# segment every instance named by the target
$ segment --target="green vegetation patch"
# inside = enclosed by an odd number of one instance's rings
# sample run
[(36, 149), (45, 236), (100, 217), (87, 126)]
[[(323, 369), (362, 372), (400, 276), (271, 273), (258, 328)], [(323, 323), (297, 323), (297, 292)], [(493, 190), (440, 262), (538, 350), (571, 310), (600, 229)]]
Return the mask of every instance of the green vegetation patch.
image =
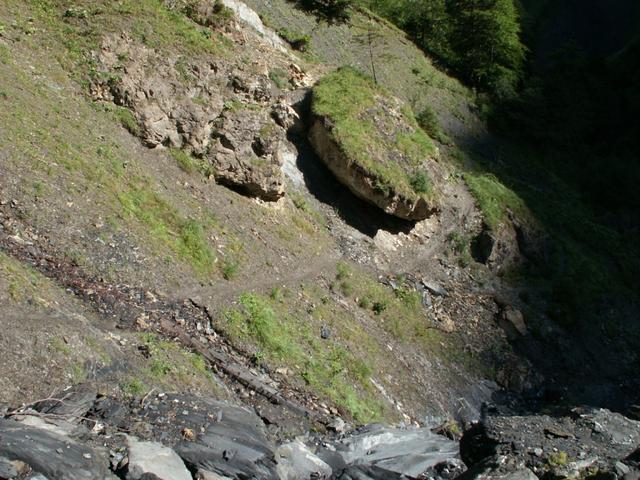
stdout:
[(431, 107), (427, 105), (416, 115), (416, 119), (421, 128), (432, 138), (443, 144), (447, 145), (451, 143), (451, 140), (443, 131), (435, 111)]
[(288, 72), (282, 68), (276, 67), (269, 72), (269, 77), (275, 84), (280, 90), (287, 89), (290, 85), (290, 76)]
[(395, 291), (379, 282), (374, 278), (354, 268), (343, 262), (338, 262), (337, 267), (336, 282), (333, 287), (339, 290), (342, 294), (355, 300), (360, 307), (373, 313), (381, 327), (400, 341), (410, 341), (424, 344), (430, 347), (437, 347), (441, 340), (441, 335), (437, 330), (429, 328), (430, 323), (425, 310), (422, 306), (422, 296), (417, 292), (400, 286)]
[(349, 161), (355, 163), (376, 178), (377, 188), (385, 194), (392, 190), (410, 197), (421, 196), (431, 200), (434, 192), (425, 167), (426, 160), (437, 152), (431, 139), (419, 126), (410, 108), (399, 108), (386, 91), (372, 80), (351, 67), (343, 67), (324, 77), (313, 89), (313, 113), (328, 118), (332, 124), (331, 134)]
[(205, 274), (211, 272), (215, 260), (215, 256), (205, 236), (205, 227), (196, 220), (183, 217), (177, 210), (150, 188), (146, 182), (140, 182), (140, 184), (118, 194), (117, 196), (125, 212), (131, 215), (148, 227), (150, 235), (164, 243), (183, 259), (187, 260), (198, 273)]
[(12, 301), (16, 302), (31, 301), (34, 299), (38, 300), (38, 296), (46, 286), (45, 280), (35, 272), (2, 252), (0, 252), (0, 281), (5, 280), (1, 283), (6, 283), (7, 294)]
[(236, 277), (242, 264), (244, 245), (239, 239), (232, 235), (229, 235), (229, 241), (224, 250), (224, 253), (222, 258), (218, 265), (223, 278), (227, 280), (231, 280)]
[(277, 30), (278, 35), (284, 39), (294, 49), (302, 52), (306, 52), (310, 47), (311, 40), (311, 36), (307, 34), (285, 28), (281, 28)]
[(47, 37), (47, 42), (58, 41), (68, 49), (65, 55), (54, 51), (54, 56), (68, 68), (75, 77), (85, 80), (87, 75), (97, 74), (88, 53), (98, 48), (101, 40), (105, 34), (127, 31), (132, 37), (150, 47), (163, 51), (168, 49), (181, 51), (191, 56), (210, 54), (221, 55), (224, 51), (224, 41), (221, 36), (189, 19), (183, 11), (171, 9), (161, 0), (121, 0), (117, 2), (104, 0), (90, 1), (86, 0), (74, 2), (72, 7), (65, 6), (66, 2), (54, 2), (39, 0), (24, 2), (16, 0), (7, 0), (7, 7), (17, 13), (16, 28), (34, 37), (40, 32)]
[(115, 113), (117, 118), (124, 128), (136, 137), (140, 135), (140, 127), (132, 112), (128, 109), (124, 107), (117, 107)]
[(522, 221), (527, 221), (531, 219), (532, 215), (524, 202), (517, 194), (502, 183), (493, 174), (487, 174), (465, 173), (463, 177), (483, 214), (485, 222), (491, 229), (496, 230), (507, 218), (508, 211), (511, 211), (516, 217)]
[(168, 9), (161, 0), (125, 0), (118, 2), (101, 2), (104, 13), (116, 14), (133, 20), (133, 33), (149, 46), (159, 49), (178, 46), (182, 49), (194, 54), (200, 54), (204, 52), (215, 53), (220, 52), (220, 43), (212, 36), (212, 32), (206, 28), (202, 28), (194, 22), (190, 21), (184, 13), (180, 11)]
[[(255, 359), (273, 364), (286, 366), (315, 393), (329, 398), (338, 405), (343, 407), (358, 421), (364, 423), (380, 419), (383, 414), (383, 405), (376, 397), (369, 379), (372, 373), (369, 360), (355, 354), (343, 344), (334, 339), (320, 339), (319, 326), (328, 310), (319, 308), (310, 322), (301, 320), (303, 313), (290, 311), (291, 293), (280, 289), (274, 289), (269, 297), (254, 293), (244, 293), (239, 297), (237, 306), (226, 311), (222, 314), (221, 326), (232, 341), (252, 344), (256, 350)], [(356, 332), (360, 342), (366, 344), (372, 356), (377, 349), (367, 342), (366, 334), (354, 326), (351, 332)]]
[(125, 394), (134, 397), (142, 396), (152, 386), (177, 389), (181, 386), (203, 388), (216, 391), (217, 387), (205, 359), (200, 355), (184, 349), (177, 343), (163, 339), (154, 333), (141, 333), (139, 336), (140, 348), (144, 353), (146, 359), (142, 367), (122, 383), (121, 388)]
[(195, 22), (206, 27), (219, 28), (228, 24), (234, 18), (234, 12), (223, 4), (220, 0), (215, 0), (209, 11), (204, 9), (207, 13), (203, 15), (202, 2), (198, 0), (187, 0), (183, 2), (182, 12)]
[[(301, 193), (294, 191), (292, 191), (288, 194), (297, 210), (302, 213), (306, 220), (321, 227), (326, 227), (327, 220), (324, 215), (313, 207)], [(292, 221), (304, 231), (308, 230), (308, 227), (307, 223), (298, 220), (296, 216)]]

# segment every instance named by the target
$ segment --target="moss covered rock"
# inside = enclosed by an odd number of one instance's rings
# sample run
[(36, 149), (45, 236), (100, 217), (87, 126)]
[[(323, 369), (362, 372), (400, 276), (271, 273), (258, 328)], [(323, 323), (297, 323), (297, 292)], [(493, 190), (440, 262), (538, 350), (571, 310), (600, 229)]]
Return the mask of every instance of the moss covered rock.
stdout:
[(437, 186), (434, 180), (437, 176), (437, 149), (429, 137), (418, 125), (410, 109), (371, 80), (352, 68), (344, 67), (324, 77), (313, 89), (312, 102), (313, 121), (310, 129), (309, 138), (316, 152), (340, 182), (347, 186), (355, 195), (379, 207), (388, 213), (407, 220), (420, 220), (426, 218), (437, 209)]

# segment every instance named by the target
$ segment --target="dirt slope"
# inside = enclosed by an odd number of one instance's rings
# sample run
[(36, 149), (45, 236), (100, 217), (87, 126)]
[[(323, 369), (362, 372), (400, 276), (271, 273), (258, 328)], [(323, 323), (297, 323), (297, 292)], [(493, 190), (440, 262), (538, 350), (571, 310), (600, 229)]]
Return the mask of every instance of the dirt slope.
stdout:
[[(473, 418), (479, 414), (478, 406), (498, 388), (494, 381), (520, 392), (533, 388), (538, 378), (525, 358), (517, 358), (499, 320), (519, 302), (508, 295), (495, 302), (501, 283), (488, 268), (470, 259), (467, 244), (481, 230), (481, 217), (455, 167), (443, 158), (442, 208), (438, 214), (418, 223), (402, 222), (376, 211), (337, 184), (306, 143), (304, 105), (294, 115), (286, 102), (305, 95), (300, 89), (352, 54), (362, 59), (369, 50), (342, 48), (358, 28), (317, 26), (339, 34), (329, 50), (314, 45), (315, 59), (279, 50), (242, 22), (231, 19), (218, 26), (204, 26), (154, 0), (136, 3), (82, 2), (72, 8), (44, 3), (4, 2), (0, 14), (3, 30), (0, 37), (0, 203), (2, 212), (0, 238), (5, 261), (19, 266), (2, 270), (6, 323), (5, 344), (22, 345), (3, 361), (19, 366), (6, 382), (28, 380), (28, 396), (46, 396), (51, 383), (71, 382), (80, 362), (97, 362), (103, 349), (124, 360), (122, 368), (95, 375), (123, 396), (143, 395), (154, 387), (179, 391), (208, 388), (210, 368), (163, 341), (163, 315), (201, 341), (232, 353), (235, 362), (264, 376), (312, 410), (333, 413), (358, 422), (381, 420), (422, 421), (428, 416)], [(185, 133), (187, 116), (162, 113), (160, 124), (168, 123), (166, 139), (150, 146), (150, 133), (158, 133), (146, 102), (123, 101), (130, 95), (154, 96), (147, 86), (138, 91), (128, 72), (147, 69), (167, 73), (175, 98), (189, 98), (190, 113), (204, 97), (220, 107), (204, 125), (225, 130), (215, 122), (236, 111), (269, 112), (268, 118), (278, 117), (274, 106), (283, 102), (288, 115), (302, 117), (289, 127), (281, 160), (285, 197), (268, 203), (222, 181), (206, 162), (209, 143), (197, 144)], [(379, 30), (393, 50), (378, 74), (406, 100), (432, 101), (450, 136), (465, 138), (482, 128), (471, 112), (470, 92), (435, 68), (394, 29), (376, 19), (360, 15), (354, 20)], [(12, 288), (15, 267), (49, 277), (60, 303), (75, 302), (70, 314), (55, 312), (55, 329), (37, 334), (36, 327), (50, 311)], [(42, 369), (36, 354), (55, 336), (51, 349), (61, 351), (65, 364), (56, 370)], [(127, 53), (112, 63), (103, 61), (109, 38), (127, 38)], [(414, 78), (392, 76), (394, 67), (416, 63)], [(198, 74), (205, 64), (218, 73), (216, 89)], [(82, 346), (83, 334), (102, 331), (97, 348)], [(263, 165), (259, 156), (232, 167), (258, 171)], [(136, 296), (164, 299), (167, 310), (157, 309)], [(206, 138), (230, 151), (221, 134)], [(25, 330), (17, 329), (17, 320), (26, 314), (30, 319)], [(21, 401), (15, 388), (3, 401)], [(242, 397), (246, 392), (230, 380), (229, 387)], [(75, 311), (84, 312), (82, 323), (72, 321)], [(109, 95), (96, 97), (95, 86), (108, 90)], [(113, 345), (110, 333), (126, 339)], [(288, 15), (307, 22), (289, 7)], [(33, 334), (39, 339), (34, 345), (26, 340)], [(174, 97), (158, 93), (164, 103)]]

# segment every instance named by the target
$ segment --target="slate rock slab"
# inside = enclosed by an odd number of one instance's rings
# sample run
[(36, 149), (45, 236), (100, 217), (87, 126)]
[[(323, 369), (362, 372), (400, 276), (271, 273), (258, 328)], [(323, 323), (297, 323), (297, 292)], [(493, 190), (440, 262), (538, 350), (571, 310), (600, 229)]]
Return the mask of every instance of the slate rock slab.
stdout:
[(0, 457), (4, 457), (10, 460), (19, 460), (31, 466), (33, 470), (41, 473), (51, 480), (97, 480), (114, 478), (108, 468), (108, 459), (104, 452), (100, 452), (90, 447), (78, 443), (68, 437), (49, 431), (25, 425), (13, 420), (0, 419)]
[(462, 459), (470, 466), (481, 464), (489, 459), (495, 463), (500, 463), (496, 459), (505, 458), (528, 468), (536, 474), (549, 471), (557, 478), (575, 477), (596, 468), (601, 472), (613, 473), (618, 462), (631, 463), (628, 459), (640, 445), (640, 423), (605, 409), (588, 409), (576, 408), (564, 415), (488, 416), (483, 423), (475, 425), (465, 433), (461, 441)]
[(206, 409), (199, 409), (200, 414), (192, 411), (192, 415), (203, 415), (200, 425), (207, 425), (195, 441), (185, 440), (176, 445), (174, 449), (189, 467), (215, 473), (235, 479), (243, 478), (277, 479), (275, 459), (275, 447), (267, 438), (262, 420), (251, 410), (221, 402), (209, 401)]
[(0, 480), (10, 479), (18, 475), (17, 471), (13, 464), (6, 458), (0, 456)]
[(192, 480), (192, 476), (185, 466), (180, 457), (171, 449), (156, 442), (148, 442), (140, 441), (133, 437), (127, 437), (127, 443), (129, 455), (129, 461), (127, 477), (128, 480), (139, 480), (143, 478), (145, 474), (152, 474), (161, 480)]
[(295, 480), (324, 479), (328, 478), (332, 475), (332, 471), (331, 467), (314, 454), (309, 447), (298, 439), (281, 445), (277, 450), (278, 465), (277, 470), (279, 475), (282, 480)]
[(342, 439), (332, 443), (331, 447), (320, 452), (319, 456), (333, 468), (334, 472), (341, 472), (347, 478), (394, 478), (397, 474), (410, 478), (416, 478), (439, 464), (458, 458), (459, 454), (458, 444), (425, 428), (400, 429), (378, 425), (370, 425)]

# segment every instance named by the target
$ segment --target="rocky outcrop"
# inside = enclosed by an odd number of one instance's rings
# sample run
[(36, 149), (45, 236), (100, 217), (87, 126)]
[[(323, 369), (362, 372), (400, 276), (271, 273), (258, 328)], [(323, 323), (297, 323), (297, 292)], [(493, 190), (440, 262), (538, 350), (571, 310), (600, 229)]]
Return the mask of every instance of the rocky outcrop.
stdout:
[[(281, 91), (269, 77), (270, 65), (259, 67), (245, 65), (235, 59), (223, 59), (208, 57), (193, 59), (172, 52), (160, 52), (138, 43), (126, 34), (106, 36), (97, 57), (99, 74), (95, 76), (91, 89), (94, 100), (114, 103), (120, 107), (119, 115), (124, 118), (124, 125), (149, 148), (164, 146), (182, 149), (189, 154), (200, 159), (215, 180), (248, 195), (275, 201), (284, 194), (284, 176), (281, 169), (284, 152), (287, 148), (286, 132), (288, 111), (281, 98)], [(289, 74), (291, 79), (300, 77), (299, 68), (285, 64), (272, 67)]]
[(313, 88), (311, 106), (312, 117), (308, 137), (316, 153), (340, 182), (346, 186), (357, 196), (390, 214), (406, 220), (414, 221), (425, 219), (437, 210), (437, 200), (443, 175), (437, 163), (438, 149), (418, 125), (409, 108), (383, 90), (373, 81), (352, 68), (344, 67), (324, 77)]
[(475, 260), (486, 265), (495, 272), (503, 271), (510, 267), (520, 265), (526, 262), (545, 263), (550, 260), (550, 249), (549, 240), (538, 226), (530, 223), (525, 224), (517, 219), (513, 214), (509, 214), (508, 219), (495, 228), (484, 223), (480, 232), (471, 243), (471, 253)]
[(220, 183), (235, 187), (252, 196), (256, 196), (268, 200), (275, 200), (284, 194), (281, 168), (285, 148), (284, 129), (277, 125), (265, 109), (240, 108), (224, 111), (215, 123), (214, 142), (211, 146), (209, 156), (215, 160), (215, 178)]
[(433, 206), (428, 203), (426, 199), (418, 196), (408, 196), (396, 191), (382, 191), (378, 185), (379, 181), (378, 177), (356, 163), (350, 161), (341, 147), (335, 140), (331, 134), (331, 121), (327, 118), (315, 118), (309, 131), (309, 139), (315, 151), (339, 182), (348, 187), (355, 195), (364, 200), (375, 205), (390, 214), (406, 220), (420, 220), (428, 217), (433, 211)]
[[(426, 474), (440, 480), (450, 480), (465, 469), (459, 458), (458, 444), (425, 428), (396, 428), (380, 425), (373, 425), (338, 435), (308, 433), (291, 441), (283, 441), (274, 436), (254, 410), (214, 399), (191, 395), (158, 394), (129, 402), (108, 396), (94, 398), (88, 403), (90, 389), (79, 386), (64, 394), (73, 405), (55, 413), (45, 404), (37, 404), (40, 411), (26, 408), (10, 412), (10, 418), (0, 419), (0, 478), (21, 479), (27, 474), (38, 472), (53, 480), (116, 479), (235, 479), (254, 478), (275, 480), (350, 479), (423, 478)], [(87, 427), (81, 432), (52, 431), (46, 424), (63, 417), (70, 422), (81, 422)], [(35, 419), (31, 425), (26, 425), (26, 419)], [(55, 403), (55, 395), (48, 404)]]
[(109, 472), (106, 452), (98, 450), (73, 440), (67, 436), (45, 429), (25, 425), (21, 422), (10, 420), (0, 419), (0, 458), (4, 458), (5, 466), (8, 462), (15, 471), (33, 471), (44, 475), (51, 480), (100, 480), (117, 478)]
[(464, 480), (482, 478), (524, 479), (547, 478), (559, 479), (597, 476), (601, 478), (635, 478), (640, 473), (638, 459), (633, 456), (640, 445), (640, 423), (604, 409), (574, 409), (569, 415), (561, 416), (536, 415), (520, 416), (490, 416), (465, 433), (461, 442), (461, 453), (463, 461), (471, 468), (460, 478)]
[(223, 109), (224, 97), (219, 94), (221, 77), (219, 75), (221, 66), (215, 63), (192, 65), (177, 54), (168, 56), (136, 42), (126, 34), (107, 36), (103, 41), (97, 60), (100, 72), (90, 88), (94, 100), (113, 102), (130, 110), (138, 125), (127, 127), (138, 135), (144, 144), (151, 148), (162, 145), (184, 148), (198, 155), (204, 154), (209, 142), (212, 122), (219, 116)]

